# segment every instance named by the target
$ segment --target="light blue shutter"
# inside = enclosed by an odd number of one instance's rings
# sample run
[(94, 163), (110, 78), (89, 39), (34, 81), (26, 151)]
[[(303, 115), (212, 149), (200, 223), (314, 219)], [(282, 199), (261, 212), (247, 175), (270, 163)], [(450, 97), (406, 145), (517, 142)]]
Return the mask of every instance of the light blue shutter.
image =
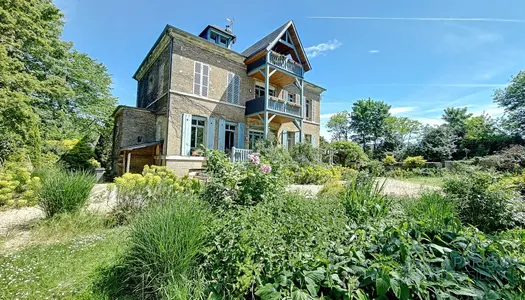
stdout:
[(315, 140), (315, 136), (313, 135), (311, 136), (311, 140), (312, 146), (316, 147), (314, 146), (316, 146)]
[(281, 144), (283, 148), (287, 148), (288, 134), (286, 130), (283, 130), (281, 135), (282, 137), (282, 139)]
[(245, 145), (245, 124), (243, 123), (238, 123), (238, 148), (244, 149)]
[(195, 62), (194, 67), (194, 88), (193, 93), (197, 95), (201, 95), (201, 88), (202, 84), (201, 80), (202, 64), (199, 62)]
[(202, 91), (201, 96), (206, 97), (208, 97), (209, 81), (209, 74), (210, 68), (208, 65), (202, 64)]
[(207, 127), (207, 148), (210, 149), (214, 149), (215, 139), (215, 118), (210, 118), (212, 117), (208, 118)]
[(225, 120), (221, 119), (219, 119), (219, 131), (218, 146), (218, 150), (223, 151), (224, 151), (225, 141)]
[(301, 134), (298, 130), (297, 133), (296, 131), (294, 135), (295, 137), (295, 144), (301, 143), (300, 142), (300, 134)]
[(181, 153), (182, 156), (190, 156), (191, 148), (191, 129), (192, 115), (190, 114), (183, 114), (182, 138)]
[(233, 103), (234, 103), (234, 81), (234, 74), (230, 72), (228, 72), (227, 75), (227, 97), (226, 97), (228, 102)]

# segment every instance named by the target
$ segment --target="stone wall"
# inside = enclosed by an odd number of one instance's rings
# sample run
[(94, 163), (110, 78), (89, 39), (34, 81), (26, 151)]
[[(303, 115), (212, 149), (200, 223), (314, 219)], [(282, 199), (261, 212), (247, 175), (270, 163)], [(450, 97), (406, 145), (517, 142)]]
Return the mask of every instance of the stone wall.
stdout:
[(137, 99), (137, 108), (148, 108), (154, 110), (162, 109), (162, 104), (166, 102), (165, 98), (163, 102), (158, 100), (167, 94), (169, 87), (170, 56), (169, 45), (168, 44), (162, 51), (160, 55), (151, 65), (149, 69), (138, 82)]

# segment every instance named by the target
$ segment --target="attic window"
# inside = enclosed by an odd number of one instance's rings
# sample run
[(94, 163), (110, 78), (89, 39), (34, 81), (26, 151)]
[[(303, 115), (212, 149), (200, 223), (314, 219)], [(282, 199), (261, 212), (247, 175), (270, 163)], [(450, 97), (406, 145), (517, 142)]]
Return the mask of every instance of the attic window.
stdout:
[(230, 40), (227, 36), (221, 35), (221, 34), (214, 31), (210, 31), (208, 40), (219, 45), (226, 47), (228, 47)]

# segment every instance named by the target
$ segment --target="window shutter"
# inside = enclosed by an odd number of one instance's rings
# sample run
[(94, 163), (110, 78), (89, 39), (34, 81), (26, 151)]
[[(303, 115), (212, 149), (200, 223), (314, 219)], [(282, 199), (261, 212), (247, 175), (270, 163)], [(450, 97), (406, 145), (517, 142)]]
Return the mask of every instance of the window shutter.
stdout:
[(202, 64), (199, 62), (195, 62), (194, 67), (194, 88), (193, 93), (197, 95), (200, 95), (201, 93), (201, 74)]
[(281, 144), (283, 148), (287, 148), (288, 134), (286, 130), (283, 130), (281, 134), (282, 140), (281, 139)]
[(288, 91), (283, 89), (282, 93), (283, 97), (282, 96), (283, 100), (288, 101)]
[(245, 145), (245, 124), (243, 123), (238, 123), (238, 148), (243, 149), (244, 149)]
[(218, 143), (218, 147), (217, 149), (221, 151), (224, 151), (225, 141), (225, 120), (221, 119), (219, 119), (219, 132)]
[(212, 117), (208, 118), (207, 127), (207, 148), (210, 149), (214, 149), (215, 141), (215, 127), (216, 129), (215, 122), (215, 118), (210, 118)]
[(311, 136), (311, 140), (312, 146), (316, 147), (314, 146), (316, 146), (315, 140), (315, 136), (313, 135)]
[(311, 109), (310, 107), (311, 113), (311, 118), (310, 118), (312, 122), (316, 122), (317, 119), (315, 113), (315, 106), (314, 102), (316, 102), (312, 100), (310, 103)]
[(294, 135), (295, 137), (295, 144), (301, 143), (300, 142), (300, 136), (301, 132), (297, 131), (297, 133), (296, 131)]
[(295, 94), (295, 102), (301, 104), (300, 98), (300, 94)]
[(228, 102), (233, 103), (233, 92), (234, 86), (233, 88), (234, 82), (234, 74), (230, 72), (228, 72), (227, 77), (227, 97), (226, 97)]
[(202, 66), (202, 91), (201, 96), (206, 97), (208, 97), (209, 81), (209, 66), (204, 64)]
[(240, 77), (239, 75), (235, 75), (234, 78), (233, 98), (233, 103), (235, 104), (239, 104), (240, 102)]
[(190, 114), (183, 114), (182, 135), (181, 156), (190, 156), (191, 146), (190, 147), (191, 137), (191, 129), (192, 115)]

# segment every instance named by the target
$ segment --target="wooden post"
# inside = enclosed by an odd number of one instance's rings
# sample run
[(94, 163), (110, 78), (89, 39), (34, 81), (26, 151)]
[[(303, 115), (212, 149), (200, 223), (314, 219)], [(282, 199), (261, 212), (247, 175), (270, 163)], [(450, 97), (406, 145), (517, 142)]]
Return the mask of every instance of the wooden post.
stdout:
[(126, 173), (129, 173), (130, 168), (131, 156), (131, 150), (129, 153), (128, 151), (127, 158)]
[(265, 92), (264, 113), (264, 119), (263, 123), (264, 127), (264, 138), (267, 139), (268, 137), (268, 126), (269, 128), (268, 119), (268, 112), (269, 92), (269, 85), (270, 85), (269, 81), (270, 77), (269, 66), (270, 53), (269, 51), (266, 55), (266, 59), (265, 78)]
[(300, 130), (299, 134), (300, 134), (299, 140), (302, 144), (303, 140), (303, 121), (305, 117), (304, 115), (305, 111), (304, 91), (303, 86), (304, 88), (304, 80), (302, 79), (299, 80), (300, 88), (300, 97), (301, 113)]
[(126, 151), (123, 151), (122, 157), (123, 155), (122, 162), (122, 174), (126, 173), (125, 172), (126, 166)]

